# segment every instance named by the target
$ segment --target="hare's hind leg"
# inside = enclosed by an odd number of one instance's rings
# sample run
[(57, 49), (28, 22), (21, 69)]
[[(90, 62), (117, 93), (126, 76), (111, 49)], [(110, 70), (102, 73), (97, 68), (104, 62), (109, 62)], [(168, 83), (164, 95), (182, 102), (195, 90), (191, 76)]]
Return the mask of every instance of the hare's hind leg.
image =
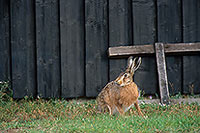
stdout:
[(109, 110), (109, 114), (112, 115), (112, 110), (110, 106), (108, 104), (107, 106)]
[(117, 110), (115, 106), (111, 106), (107, 105), (107, 107), (109, 110), (109, 114), (111, 115), (115, 114)]
[(116, 108), (120, 115), (124, 115), (125, 113), (121, 105), (116, 105)]
[(143, 117), (143, 113), (142, 113), (138, 103), (138, 102), (137, 100), (134, 104), (134, 105), (136, 108), (139, 115)]

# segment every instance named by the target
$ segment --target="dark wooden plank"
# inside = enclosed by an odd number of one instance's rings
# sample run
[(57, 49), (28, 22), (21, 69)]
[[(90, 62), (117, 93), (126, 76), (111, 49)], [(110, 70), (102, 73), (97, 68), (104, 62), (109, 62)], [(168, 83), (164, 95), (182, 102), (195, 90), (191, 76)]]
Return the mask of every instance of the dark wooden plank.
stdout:
[[(131, 0), (109, 0), (109, 45), (110, 47), (117, 46), (127, 46), (131, 44), (132, 44), (132, 21)], [(121, 72), (125, 70), (127, 62), (127, 60), (125, 59), (112, 59), (110, 60), (109, 61), (109, 80), (114, 80)]]
[(86, 96), (89, 97), (94, 97), (98, 95), (98, 94), (108, 81), (108, 63), (107, 52), (108, 45), (107, 47), (108, 41), (108, 35), (107, 14), (107, 0), (86, 0), (85, 3), (85, 10), (86, 36), (86, 47), (86, 77)]
[(84, 96), (84, 43), (84, 1), (80, 0), (60, 0), (60, 19), (61, 41), (61, 62), (62, 84), (62, 92), (61, 96), (64, 98), (67, 98)]
[[(183, 5), (183, 38), (184, 42), (199, 42), (200, 40), (200, 1), (198, 0), (184, 0), (182, 1)], [(195, 56), (184, 56), (183, 59), (183, 93), (187, 93), (186, 94), (190, 93), (200, 94), (200, 56), (199, 54)]]
[(1, 30), (0, 39), (0, 62), (1, 60), (0, 67), (0, 81), (5, 81), (10, 80), (10, 40), (10, 35), (9, 31), (10, 29), (9, 25), (10, 21), (9, 16), (9, 1), (5, 0), (1, 0), (0, 3), (0, 32)]
[[(110, 47), (108, 51), (109, 57), (114, 57), (118, 58), (122, 56), (141, 55), (151, 55), (155, 54), (154, 46), (152, 44), (150, 45), (142, 45), (128, 46)], [(200, 49), (200, 43), (179, 43), (175, 44), (164, 44), (165, 52), (165, 54), (181, 54), (185, 55), (186, 54), (199, 53)]]
[(168, 82), (166, 68), (165, 54), (164, 51), (164, 44), (162, 43), (155, 43), (156, 58), (157, 66), (158, 75), (159, 85), (160, 97), (162, 105), (163, 104), (169, 104), (169, 97)]
[[(158, 0), (157, 3), (157, 15), (158, 37), (158, 42), (169, 43), (177, 43), (182, 41), (181, 12), (181, 1), (179, 0), (174, 1), (170, 0), (164, 0), (166, 1), (160, 0)], [(182, 58), (180, 57), (168, 57), (166, 58), (167, 66), (167, 70), (169, 86), (169, 90), (170, 94), (174, 95), (175, 94), (181, 92), (182, 84)]]
[[(153, 0), (133, 0), (132, 3), (133, 23), (133, 44), (136, 45), (149, 44), (153, 44), (156, 40), (156, 8), (155, 1)], [(155, 57), (146, 57), (142, 58), (142, 63), (138, 70), (137, 71), (134, 78), (136, 83), (142, 89), (140, 90), (144, 90), (145, 94), (152, 94), (159, 93), (158, 88), (157, 76), (156, 71), (156, 62)]]
[(10, 4), (11, 4), (10, 11), (11, 9), (11, 36), (12, 68), (12, 77), (13, 97), (16, 98), (22, 98), (25, 96), (36, 96), (36, 74), (35, 49), (35, 21), (34, 16), (35, 12), (34, 7), (34, 0), (12, 0)]
[(59, 97), (60, 95), (60, 67), (59, 38), (59, 8), (58, 10), (59, 5), (58, 0), (36, 0), (36, 34), (37, 54), (37, 75), (38, 91), (38, 95), (45, 98), (52, 97)]

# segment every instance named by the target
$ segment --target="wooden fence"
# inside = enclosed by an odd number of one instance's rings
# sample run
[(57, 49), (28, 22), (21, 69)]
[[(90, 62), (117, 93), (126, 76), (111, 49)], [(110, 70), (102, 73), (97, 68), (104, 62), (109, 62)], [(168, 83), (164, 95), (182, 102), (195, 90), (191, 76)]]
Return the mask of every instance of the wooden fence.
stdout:
[[(107, 53), (108, 47), (147, 44), (151, 44), (157, 42), (171, 43), (188, 42), (200, 42), (200, 0), (0, 0), (0, 80), (11, 80), (14, 98), (21, 98), (25, 96), (40, 96), (45, 98), (54, 97), (72, 98), (73, 97), (95, 97), (101, 90), (107, 82), (116, 78), (119, 73), (125, 69), (126, 65), (126, 59), (109, 59)], [(170, 94), (182, 93), (183, 94), (193, 93), (200, 94), (200, 54), (191, 56), (170, 56), (166, 58)], [(143, 57), (141, 66), (134, 76), (135, 81), (142, 90), (147, 94), (152, 95), (156, 93), (159, 94), (158, 89), (158, 84), (155, 57)]]

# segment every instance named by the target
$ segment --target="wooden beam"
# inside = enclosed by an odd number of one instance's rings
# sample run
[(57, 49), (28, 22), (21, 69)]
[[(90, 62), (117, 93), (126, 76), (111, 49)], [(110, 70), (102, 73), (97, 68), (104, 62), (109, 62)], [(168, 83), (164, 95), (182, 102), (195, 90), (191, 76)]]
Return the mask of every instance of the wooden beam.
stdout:
[[(189, 103), (188, 104), (196, 103), (200, 104), (200, 98), (181, 98), (177, 99), (170, 99), (169, 102), (170, 100), (170, 105), (177, 104), (181, 104), (181, 103), (185, 104)], [(145, 99), (143, 100), (138, 100), (139, 102), (139, 104), (159, 104), (160, 103), (160, 99)]]
[(159, 85), (160, 93), (161, 103), (165, 104), (169, 104), (169, 97), (168, 82), (166, 68), (165, 56), (164, 49), (164, 44), (162, 43), (156, 43), (155, 45), (156, 57), (157, 65), (158, 75)]
[(124, 46), (114, 47), (110, 47), (108, 51), (109, 55), (109, 57), (123, 56), (138, 55), (153, 54), (155, 53), (154, 46), (152, 45), (137, 45), (135, 46)]
[[(153, 44), (151, 45), (142, 45), (128, 46), (110, 47), (108, 51), (109, 55), (109, 57), (118, 57), (122, 56), (139, 55), (148, 55), (155, 54), (154, 46)], [(164, 44), (165, 53), (168, 54), (188, 53), (199, 52), (200, 50), (200, 43), (177, 43), (173, 44)]]
[[(181, 103), (185, 104), (187, 103), (189, 104), (196, 103), (200, 104), (200, 98), (181, 98), (177, 99), (170, 99), (170, 105), (177, 104), (181, 104)], [(138, 100), (139, 104), (158, 104), (160, 103), (160, 99), (144, 99), (142, 100)], [(69, 99), (68, 102), (72, 102), (80, 105), (81, 104), (85, 104), (83, 103), (91, 101), (91, 99), (83, 98), (80, 98), (76, 99)]]

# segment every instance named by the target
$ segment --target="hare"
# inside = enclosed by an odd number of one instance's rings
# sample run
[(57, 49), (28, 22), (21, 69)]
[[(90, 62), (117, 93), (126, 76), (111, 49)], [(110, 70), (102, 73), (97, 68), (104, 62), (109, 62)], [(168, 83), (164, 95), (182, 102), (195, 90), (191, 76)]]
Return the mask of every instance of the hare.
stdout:
[(142, 113), (138, 104), (138, 100), (139, 94), (137, 85), (133, 82), (133, 77), (134, 73), (139, 67), (141, 63), (141, 57), (134, 58), (134, 60), (132, 56), (128, 58), (128, 62), (126, 71), (121, 73), (115, 80), (108, 83), (102, 90), (99, 94), (96, 100), (97, 100), (98, 107), (99, 111), (103, 112), (104, 111), (109, 110), (110, 115), (112, 115), (118, 112), (118, 113), (122, 115), (131, 108), (132, 104), (133, 105), (135, 106), (137, 110), (139, 115), (143, 116), (143, 113)]

